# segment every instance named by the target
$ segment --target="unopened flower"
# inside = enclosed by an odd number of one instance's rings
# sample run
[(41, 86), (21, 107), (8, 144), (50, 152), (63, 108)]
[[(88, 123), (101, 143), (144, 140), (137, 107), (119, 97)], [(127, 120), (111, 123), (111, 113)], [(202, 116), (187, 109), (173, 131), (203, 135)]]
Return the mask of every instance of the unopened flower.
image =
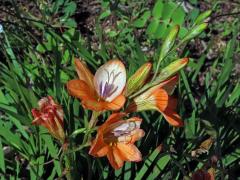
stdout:
[(94, 140), (90, 149), (89, 154), (96, 157), (100, 157), (107, 156), (108, 159), (113, 168), (118, 169), (122, 167), (125, 161), (132, 161), (137, 162), (142, 160), (141, 152), (137, 148), (134, 144), (135, 142), (144, 136), (144, 130), (140, 129), (140, 125), (142, 121), (140, 118), (135, 117), (125, 120), (122, 118), (127, 114), (123, 113), (116, 113), (111, 115), (105, 123), (98, 128), (96, 139)]
[(207, 171), (202, 169), (200, 169), (193, 173), (192, 178), (192, 180), (214, 180), (215, 178), (214, 172), (213, 168), (211, 168)]
[(123, 90), (126, 84), (126, 72), (125, 67), (120, 60), (111, 60), (106, 63), (99, 68), (96, 72), (94, 76), (83, 62), (79, 60), (75, 60), (76, 69), (79, 77), (79, 79), (75, 80), (71, 80), (67, 83), (67, 87), (69, 94), (78, 98), (81, 99), (84, 108), (93, 110), (97, 111), (110, 110), (118, 110), (123, 106), (125, 102), (125, 98), (123, 94)]
[(178, 127), (183, 126), (183, 122), (181, 119), (181, 117), (177, 114), (175, 110), (177, 105), (177, 100), (168, 95), (172, 92), (172, 91), (177, 82), (179, 76), (175, 76), (149, 89), (142, 94), (133, 99), (133, 100), (127, 108), (127, 112), (132, 112), (148, 110), (156, 110), (162, 113), (162, 114), (165, 118), (171, 125), (176, 126)]
[(152, 67), (152, 64), (148, 62), (148, 63), (143, 64), (132, 76), (128, 79), (126, 88), (125, 92), (126, 96), (128, 96), (140, 89), (146, 82), (146, 81), (149, 77)]
[(32, 109), (32, 114), (34, 117), (34, 121), (33, 119), (32, 124), (37, 125), (41, 125), (48, 129), (49, 133), (62, 142), (64, 142), (65, 138), (64, 127), (63, 123), (63, 119), (64, 115), (62, 107), (58, 104), (54, 102), (53, 98), (50, 96), (48, 96), (43, 98), (38, 102), (39, 108), (40, 109)]

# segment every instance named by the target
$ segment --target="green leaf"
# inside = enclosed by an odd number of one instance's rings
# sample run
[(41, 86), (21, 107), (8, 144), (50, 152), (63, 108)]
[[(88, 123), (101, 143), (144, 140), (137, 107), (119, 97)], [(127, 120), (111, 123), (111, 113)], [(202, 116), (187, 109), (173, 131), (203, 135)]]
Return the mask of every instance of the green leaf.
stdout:
[(171, 159), (169, 154), (163, 154), (159, 155), (161, 156), (154, 167), (152, 172), (154, 172), (147, 178), (150, 179), (156, 179), (159, 175), (165, 168), (170, 161), (170, 159)]
[(109, 8), (108, 10), (107, 10), (102, 13), (101, 14), (99, 17), (100, 20), (102, 20), (111, 15), (111, 12)]
[(220, 75), (218, 81), (219, 82), (218, 85), (219, 88), (228, 80), (232, 70), (233, 66), (232, 58), (233, 56), (234, 51), (235, 39), (232, 39), (228, 42), (224, 56), (224, 59), (225, 61), (223, 70)]
[(225, 155), (222, 161), (224, 165), (224, 166), (228, 166), (234, 162), (237, 161), (239, 161), (240, 148), (236, 148), (233, 152)]
[(75, 130), (71, 135), (71, 136), (75, 136), (79, 134), (84, 133), (86, 130), (86, 128), (82, 128)]
[(2, 143), (0, 138), (0, 166), (1, 170), (5, 173), (6, 169), (5, 171), (5, 164), (4, 153)]
[(29, 125), (31, 120), (25, 116), (23, 116), (18, 113), (13, 111), (14, 110), (9, 110), (8, 107), (7, 107), (2, 104), (0, 104), (0, 110), (4, 112), (10, 116), (11, 116), (23, 123), (23, 124), (28, 125)]
[(10, 145), (13, 147), (14, 147), (20, 151), (21, 151), (22, 147), (21, 140), (18, 134), (13, 134), (9, 129), (5, 127), (1, 124), (0, 125), (0, 136), (2, 136), (9, 144)]
[(65, 26), (71, 28), (76, 28), (77, 26), (77, 24), (75, 20), (71, 18), (67, 19), (64, 23)]
[(147, 21), (150, 17), (151, 16), (151, 12), (149, 11), (145, 11), (143, 15), (139, 18), (134, 21), (133, 24), (134, 27), (140, 28), (144, 27)]
[(157, 19), (160, 19), (161, 18), (164, 6), (164, 2), (163, 4), (162, 0), (158, 0), (154, 6), (152, 13), (153, 17)]
[(164, 20), (170, 20), (171, 17), (173, 12), (176, 10), (177, 6), (177, 4), (173, 2), (169, 2), (169, 1), (166, 3), (164, 3), (164, 9), (163, 7), (162, 18)]
[(187, 139), (191, 139), (195, 137), (196, 127), (196, 111), (195, 109), (192, 113), (191, 117), (183, 122), (185, 122), (184, 129), (185, 127), (185, 134)]
[(156, 31), (158, 27), (159, 23), (159, 20), (155, 18), (153, 18), (153, 19), (149, 25), (148, 26), (146, 32), (149, 36), (150, 34), (150, 37), (152, 37)]
[(229, 97), (228, 101), (226, 102), (226, 106), (229, 107), (230, 106), (235, 102), (237, 102), (240, 97), (240, 83), (238, 83), (234, 88), (230, 96)]
[(47, 147), (51, 156), (54, 158), (58, 158), (57, 156), (58, 152), (58, 148), (54, 145), (53, 140), (50, 135), (48, 135), (44, 134), (43, 136), (42, 134), (43, 141), (44, 139), (45, 144)]
[(185, 13), (182, 7), (180, 6), (175, 10), (174, 11), (171, 17), (172, 20), (174, 25), (182, 25), (184, 22), (185, 17)]
[(161, 151), (162, 147), (160, 146), (156, 148), (149, 156), (144, 162), (144, 164), (140, 170), (138, 172), (135, 178), (135, 180), (141, 180), (147, 171), (148, 169), (152, 164)]
[(71, 1), (73, 2), (71, 2), (67, 4), (66, 5), (64, 9), (64, 13), (65, 13), (69, 16), (73, 15), (76, 10), (77, 6), (75, 2)]
[(41, 44), (38, 44), (36, 48), (37, 51), (41, 53), (45, 53), (46, 52), (46, 48)]
[(157, 28), (156, 33), (155, 31), (154, 37), (157, 39), (164, 38), (164, 34), (165, 35), (168, 28), (168, 26), (164, 21), (162, 24), (161, 22)]

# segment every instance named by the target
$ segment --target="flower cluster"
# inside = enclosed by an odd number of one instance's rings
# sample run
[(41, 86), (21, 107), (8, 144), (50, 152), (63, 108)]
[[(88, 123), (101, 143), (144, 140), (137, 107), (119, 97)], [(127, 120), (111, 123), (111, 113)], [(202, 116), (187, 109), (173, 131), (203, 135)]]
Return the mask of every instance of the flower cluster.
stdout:
[[(142, 160), (141, 153), (134, 144), (138, 140), (143, 137), (145, 133), (140, 127), (142, 119), (135, 117), (130, 117), (131, 113), (140, 111), (153, 110), (159, 111), (171, 126), (180, 127), (184, 124), (180, 116), (176, 113), (177, 100), (170, 96), (178, 80), (178, 76), (174, 73), (163, 80), (156, 79), (152, 79), (151, 75), (152, 69), (152, 64), (148, 62), (142, 65), (132, 76), (127, 79), (126, 70), (122, 61), (115, 59), (109, 61), (103, 65), (96, 71), (94, 76), (84, 62), (75, 58), (75, 63), (78, 79), (70, 80), (66, 86), (70, 95), (80, 99), (83, 108), (91, 110), (100, 114), (106, 111), (119, 111), (113, 113), (102, 125), (98, 127), (96, 137), (92, 142), (89, 154), (96, 157), (101, 157), (106, 156), (113, 168), (118, 169), (123, 166), (124, 161), (132, 161), (137, 162)], [(53, 136), (60, 140), (65, 138), (63, 127), (63, 112), (60, 106), (55, 103), (50, 96), (39, 101), (40, 110), (32, 110), (35, 119), (33, 123), (45, 126)], [(188, 60), (186, 57), (175, 63), (174, 66), (183, 66), (187, 64)]]

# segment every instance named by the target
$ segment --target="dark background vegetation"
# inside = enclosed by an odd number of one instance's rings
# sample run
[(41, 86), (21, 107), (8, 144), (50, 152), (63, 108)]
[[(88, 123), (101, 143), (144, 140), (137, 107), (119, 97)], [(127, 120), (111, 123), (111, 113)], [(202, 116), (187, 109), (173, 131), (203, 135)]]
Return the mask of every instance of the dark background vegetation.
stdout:
[[(43, 96), (50, 95), (54, 96), (65, 108), (66, 130), (70, 135), (75, 129), (84, 127), (90, 117), (90, 113), (82, 109), (78, 100), (69, 97), (65, 89), (65, 83), (76, 76), (73, 64), (73, 57), (82, 57), (93, 71), (101, 64), (112, 58), (118, 58), (124, 61), (130, 76), (143, 62), (150, 61), (156, 63), (161, 45), (170, 28), (175, 24), (179, 24), (181, 28), (179, 39), (183, 37), (191, 27), (199, 13), (208, 10), (212, 10), (211, 16), (207, 19), (208, 27), (201, 35), (178, 49), (163, 63), (162, 68), (177, 57), (190, 57), (189, 66), (180, 72), (180, 82), (174, 93), (178, 100), (178, 110), (186, 125), (179, 129), (169, 126), (158, 112), (145, 112), (140, 114), (144, 120), (142, 126), (146, 134), (138, 146), (143, 155), (143, 161), (139, 163), (126, 163), (122, 169), (115, 171), (108, 165), (106, 158), (94, 159), (88, 155), (88, 147), (74, 153), (72, 157), (76, 177), (108, 179), (178, 179), (189, 178), (194, 171), (201, 168), (214, 168), (216, 175), (216, 179), (238, 179), (240, 168), (239, 162), (240, 156), (240, 85), (239, 81), (240, 77), (240, 0), (210, 0), (162, 1), (165, 7), (160, 13), (156, 7), (157, 1), (148, 1), (122, 0), (110, 1), (106, 0), (98, 1), (85, 0), (81, 1), (59, 0), (53, 1), (39, 0), (35, 1), (21, 0), (2, 0), (0, 4), (0, 23), (3, 27), (4, 33), (0, 33), (0, 70), (0, 169), (1, 179), (48, 179), (65, 176), (61, 169), (61, 160), (57, 155), (60, 146), (41, 128), (31, 126), (32, 117), (30, 112), (31, 108), (36, 107), (37, 100)], [(75, 137), (72, 146), (76, 146), (82, 142), (81, 134)], [(100, 118), (105, 120), (107, 115)]]

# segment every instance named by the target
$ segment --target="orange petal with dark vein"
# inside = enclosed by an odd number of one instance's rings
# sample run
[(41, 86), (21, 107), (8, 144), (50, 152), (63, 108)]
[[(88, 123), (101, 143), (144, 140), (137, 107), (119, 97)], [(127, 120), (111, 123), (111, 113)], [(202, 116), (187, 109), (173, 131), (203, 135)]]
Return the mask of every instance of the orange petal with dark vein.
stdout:
[(151, 95), (154, 97), (156, 104), (157, 107), (159, 111), (164, 111), (166, 108), (168, 104), (168, 101), (169, 97), (167, 93), (164, 89), (158, 89)]

